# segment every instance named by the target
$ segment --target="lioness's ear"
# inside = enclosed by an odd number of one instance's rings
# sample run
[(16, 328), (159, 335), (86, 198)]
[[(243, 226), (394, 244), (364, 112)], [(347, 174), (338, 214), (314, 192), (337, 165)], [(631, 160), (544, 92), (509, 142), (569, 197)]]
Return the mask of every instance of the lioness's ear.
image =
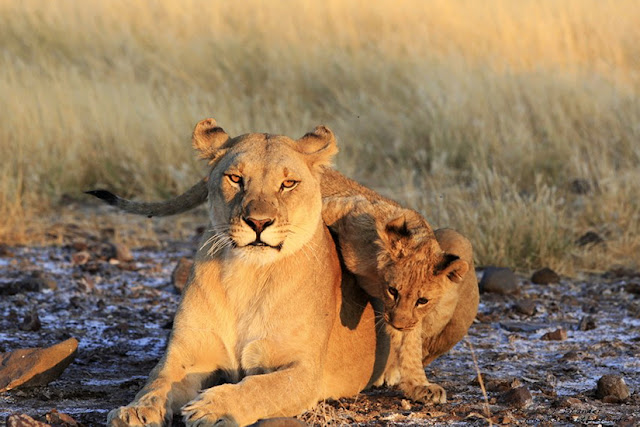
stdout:
[(308, 156), (310, 166), (313, 170), (317, 170), (325, 166), (330, 166), (333, 157), (338, 151), (337, 143), (333, 133), (327, 126), (317, 126), (314, 131), (306, 134), (296, 141), (298, 151)]
[(412, 235), (407, 220), (406, 216), (403, 212), (400, 216), (395, 217), (390, 220), (377, 223), (377, 231), (383, 247), (394, 260), (405, 256), (408, 252), (408, 242)]
[(229, 139), (228, 135), (221, 127), (217, 126), (215, 119), (209, 118), (201, 121), (196, 125), (192, 135), (192, 147), (200, 152), (200, 157), (204, 159), (209, 159), (211, 163), (221, 156), (225, 151), (221, 149)]
[(436, 274), (446, 274), (451, 281), (457, 283), (461, 283), (465, 274), (469, 271), (469, 264), (465, 261), (461, 259), (456, 255), (445, 253), (442, 260), (436, 267)]

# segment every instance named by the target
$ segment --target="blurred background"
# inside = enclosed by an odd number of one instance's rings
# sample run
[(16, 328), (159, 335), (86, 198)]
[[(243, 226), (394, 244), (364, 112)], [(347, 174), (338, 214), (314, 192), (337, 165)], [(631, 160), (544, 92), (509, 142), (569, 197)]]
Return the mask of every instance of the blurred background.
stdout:
[(31, 244), (47, 241), (42, 228), (71, 199), (85, 200), (81, 191), (101, 187), (138, 200), (165, 198), (188, 189), (206, 170), (190, 147), (190, 134), (197, 120), (213, 116), (230, 135), (261, 131), (297, 137), (323, 123), (336, 132), (341, 150), (335, 165), (341, 172), (424, 214), (434, 227), (452, 226), (471, 238), (479, 265), (505, 265), (525, 271), (547, 266), (569, 276), (577, 272), (640, 267), (640, 9), (636, 0), (460, 0), (400, 1), (330, 0), (294, 3), (286, 0), (228, 2), (198, 1), (0, 0), (0, 243)]

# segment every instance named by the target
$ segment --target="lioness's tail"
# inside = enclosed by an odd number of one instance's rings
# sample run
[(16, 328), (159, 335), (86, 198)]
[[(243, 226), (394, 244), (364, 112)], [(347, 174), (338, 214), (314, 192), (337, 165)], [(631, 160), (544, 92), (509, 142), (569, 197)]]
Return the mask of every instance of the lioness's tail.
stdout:
[(199, 181), (184, 193), (169, 200), (158, 202), (137, 202), (124, 199), (106, 190), (94, 190), (86, 191), (86, 194), (92, 195), (101, 199), (110, 205), (114, 206), (126, 212), (138, 215), (144, 215), (148, 217), (161, 216), (169, 216), (185, 212), (198, 206), (206, 201), (208, 196), (207, 182), (207, 178)]

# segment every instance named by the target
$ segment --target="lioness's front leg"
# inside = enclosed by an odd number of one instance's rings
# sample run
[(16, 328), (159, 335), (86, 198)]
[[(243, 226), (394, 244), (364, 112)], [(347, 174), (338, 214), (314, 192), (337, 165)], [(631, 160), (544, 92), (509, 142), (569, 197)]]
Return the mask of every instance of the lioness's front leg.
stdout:
[(399, 388), (412, 400), (425, 403), (446, 403), (446, 391), (439, 385), (430, 383), (427, 378), (422, 362), (422, 329), (418, 327), (401, 334), (401, 343), (399, 348), (398, 361), (400, 376)]
[(239, 384), (224, 384), (207, 389), (182, 408), (182, 413), (187, 426), (223, 425), (249, 425), (262, 418), (293, 416), (312, 408), (319, 398), (319, 391), (320, 377), (317, 369), (308, 362), (296, 362), (290, 366), (266, 374), (246, 376)]
[[(181, 330), (174, 330), (165, 355), (152, 371), (146, 384), (129, 405), (112, 410), (108, 415), (108, 424), (112, 426), (128, 425), (133, 426), (161, 426), (171, 419), (173, 415), (184, 404), (194, 398), (202, 387), (203, 383), (219, 365), (220, 361), (212, 358), (216, 355), (225, 354), (220, 341), (215, 335), (207, 336), (200, 340), (193, 340), (193, 333), (190, 341), (183, 338)], [(207, 349), (206, 354), (202, 349)]]

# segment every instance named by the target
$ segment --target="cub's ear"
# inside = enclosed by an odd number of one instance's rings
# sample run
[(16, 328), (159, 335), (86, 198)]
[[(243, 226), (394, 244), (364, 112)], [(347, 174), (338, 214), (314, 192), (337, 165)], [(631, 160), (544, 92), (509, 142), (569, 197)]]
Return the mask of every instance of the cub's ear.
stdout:
[(212, 163), (224, 153), (223, 147), (229, 139), (228, 134), (221, 128), (217, 124), (214, 118), (209, 118), (201, 121), (196, 125), (192, 135), (192, 147), (200, 152), (200, 158), (207, 159)]
[(379, 222), (377, 224), (377, 230), (383, 249), (387, 251), (393, 260), (396, 260), (408, 254), (409, 248), (409, 242), (412, 236), (412, 235), (405, 212), (387, 221)]
[(436, 274), (439, 275), (446, 274), (451, 281), (455, 283), (461, 283), (465, 274), (469, 271), (469, 264), (465, 261), (461, 259), (456, 255), (445, 253), (441, 261), (436, 268)]
[(337, 142), (333, 133), (327, 126), (317, 126), (314, 131), (306, 134), (296, 141), (296, 150), (307, 156), (311, 169), (316, 171), (326, 166), (330, 166), (334, 155), (338, 152)]

